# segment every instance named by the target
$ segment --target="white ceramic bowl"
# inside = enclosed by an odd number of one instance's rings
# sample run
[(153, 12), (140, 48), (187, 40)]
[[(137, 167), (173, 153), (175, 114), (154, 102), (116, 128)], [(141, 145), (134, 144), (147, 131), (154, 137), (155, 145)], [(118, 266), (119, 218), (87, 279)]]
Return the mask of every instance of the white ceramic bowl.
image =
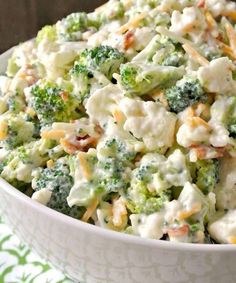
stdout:
[[(148, 240), (103, 229), (68, 217), (35, 202), (4, 181), (0, 178), (0, 212), (19, 238), (29, 245), (41, 256), (61, 269), (77, 282), (96, 283), (199, 283), (236, 283), (236, 246), (226, 245), (177, 244), (158, 240)], [(12, 52), (8, 52), (0, 56), (0, 74), (6, 69), (7, 60)]]

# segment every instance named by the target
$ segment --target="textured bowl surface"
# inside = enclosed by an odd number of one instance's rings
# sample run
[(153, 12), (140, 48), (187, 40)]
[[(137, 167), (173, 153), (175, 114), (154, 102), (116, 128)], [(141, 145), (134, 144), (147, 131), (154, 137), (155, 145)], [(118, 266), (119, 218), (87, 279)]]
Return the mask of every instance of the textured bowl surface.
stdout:
[[(61, 269), (77, 282), (96, 283), (177, 283), (236, 283), (236, 246), (228, 245), (206, 245), (180, 244), (154, 240), (148, 240), (102, 229), (79, 221), (58, 213), (33, 201), (0, 178), (0, 213), (3, 214), (5, 220), (19, 237), (29, 245), (40, 255)], [(11, 51), (0, 56), (0, 73), (4, 72)]]

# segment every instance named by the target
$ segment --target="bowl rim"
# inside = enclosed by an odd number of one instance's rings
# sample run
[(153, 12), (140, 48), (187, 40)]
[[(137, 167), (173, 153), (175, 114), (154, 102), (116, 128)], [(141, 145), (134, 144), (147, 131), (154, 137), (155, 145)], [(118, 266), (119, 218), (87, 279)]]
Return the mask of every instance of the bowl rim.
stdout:
[(95, 225), (89, 224), (73, 218), (58, 212), (33, 200), (29, 197), (15, 188), (4, 180), (5, 179), (0, 178), (0, 189), (4, 191), (7, 194), (19, 201), (41, 214), (43, 214), (57, 222), (68, 225), (73, 226), (73, 228), (82, 230), (85, 232), (96, 234), (101, 237), (116, 241), (116, 240), (122, 242), (126, 244), (133, 244), (150, 248), (158, 248), (163, 250), (201, 252), (208, 252), (206, 253), (215, 252), (236, 252), (236, 245), (226, 244), (204, 244), (182, 243), (173, 242), (161, 240), (141, 238), (142, 237), (136, 236), (114, 231), (99, 227)]

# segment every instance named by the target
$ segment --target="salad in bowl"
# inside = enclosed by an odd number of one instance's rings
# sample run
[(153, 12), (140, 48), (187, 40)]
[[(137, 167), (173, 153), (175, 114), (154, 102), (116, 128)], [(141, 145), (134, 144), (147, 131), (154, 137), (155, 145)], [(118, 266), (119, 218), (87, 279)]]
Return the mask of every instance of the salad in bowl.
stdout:
[(41, 29), (35, 39), (21, 44), (15, 48), (9, 61), (6, 73), (0, 76), (0, 177), (38, 202), (73, 218), (108, 229), (145, 238), (188, 243), (236, 244), (236, 80), (236, 4), (230, 1), (202, 0), (179, 1), (155, 0), (111, 0), (91, 13), (73, 13), (55, 24)]

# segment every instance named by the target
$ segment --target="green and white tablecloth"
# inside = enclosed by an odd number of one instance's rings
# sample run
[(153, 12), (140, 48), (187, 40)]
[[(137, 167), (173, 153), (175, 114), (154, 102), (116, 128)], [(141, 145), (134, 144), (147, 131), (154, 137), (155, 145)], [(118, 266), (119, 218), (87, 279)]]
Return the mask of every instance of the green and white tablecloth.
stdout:
[(16, 236), (12, 234), (11, 230), (3, 223), (0, 216), (0, 283), (73, 283), (66, 276), (59, 271), (54, 269), (47, 263), (36, 255), (28, 248), (20, 242)]

